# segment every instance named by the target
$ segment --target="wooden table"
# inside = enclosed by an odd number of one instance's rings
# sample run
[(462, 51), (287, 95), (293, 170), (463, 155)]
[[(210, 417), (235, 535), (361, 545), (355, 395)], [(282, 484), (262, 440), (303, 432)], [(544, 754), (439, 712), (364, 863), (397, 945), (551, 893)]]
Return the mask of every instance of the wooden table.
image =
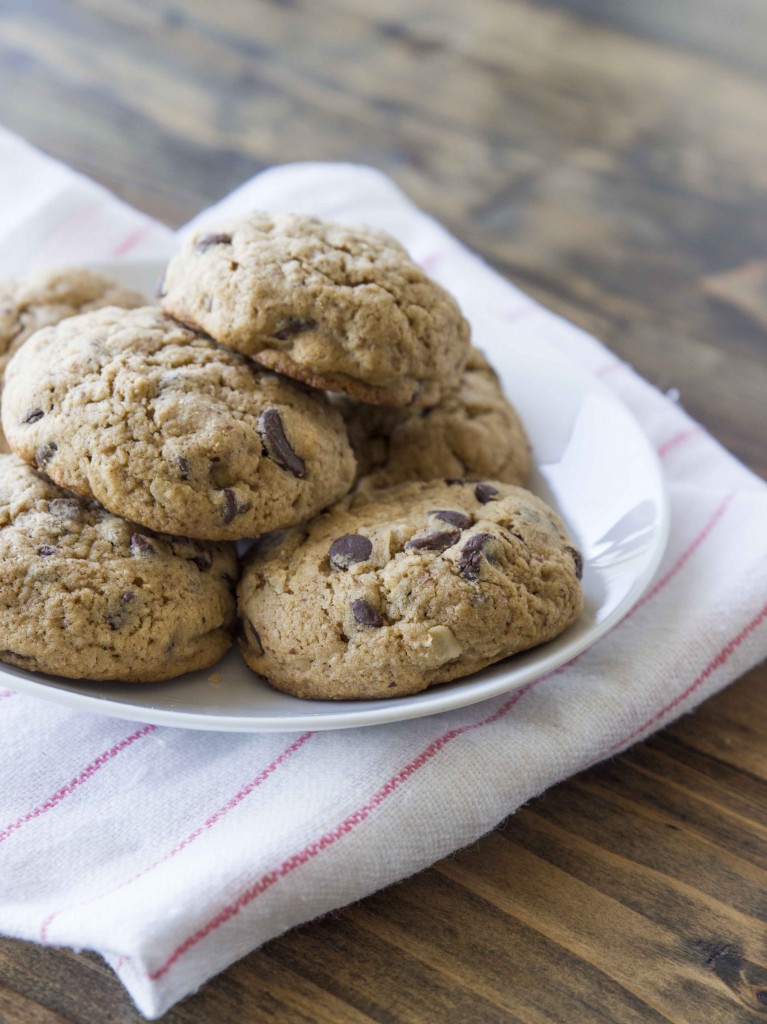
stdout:
[[(765, 398), (767, 394), (767, 8), (762, 0), (265, 0), (8, 0), (0, 6), (0, 121), (147, 211), (175, 225), (271, 163), (310, 158), (362, 161), (380, 166), (447, 226), (533, 296), (597, 335), (659, 387), (678, 389), (684, 406), (756, 472), (767, 473)], [(761, 667), (654, 739), (548, 792), (474, 846), (389, 890), (281, 937), (243, 960), (167, 1015), (167, 1022), (451, 1022), (744, 1024), (767, 1017), (767, 746), (767, 672)], [(0, 944), (0, 1022), (28, 1024), (140, 1021), (118, 981), (97, 957), (2, 940)]]

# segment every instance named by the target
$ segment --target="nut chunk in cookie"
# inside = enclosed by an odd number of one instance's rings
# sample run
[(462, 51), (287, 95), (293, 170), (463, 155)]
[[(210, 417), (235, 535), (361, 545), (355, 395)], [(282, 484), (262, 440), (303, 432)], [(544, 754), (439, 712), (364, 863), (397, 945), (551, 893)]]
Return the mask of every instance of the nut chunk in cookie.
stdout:
[(367, 404), (432, 406), (458, 382), (469, 350), (469, 327), (453, 298), (418, 267), (399, 243), (385, 233), (362, 227), (352, 228), (305, 216), (256, 212), (193, 234), (167, 266), (160, 304), (171, 316), (204, 330), (223, 345), (245, 353), (266, 366), (318, 388), (341, 392)]
[(74, 678), (145, 682), (160, 681), (214, 665), (230, 647), (235, 619), (234, 587), (238, 571), (234, 544), (213, 544), (154, 534), (50, 483), (12, 455), (0, 455), (0, 659), (22, 669)]
[(404, 484), (378, 492), (363, 492), (347, 498), (305, 526), (261, 540), (246, 559), (238, 595), (239, 613), (243, 621), (242, 647), (246, 663), (278, 689), (306, 699), (365, 699), (403, 696), (469, 674), (506, 657), (554, 638), (573, 623), (582, 610), (581, 558), (554, 512), (531, 492), (498, 481), (457, 481)]
[(98, 501), (109, 510), (157, 531), (210, 540), (241, 539), (305, 520), (348, 492), (356, 466), (341, 417), (324, 398), (268, 371), (149, 307), (130, 311), (108, 309), (67, 320), (35, 334), (9, 363), (3, 421), (11, 448), (25, 461), (36, 466), (56, 483)]
[[(88, 268), (75, 267), (59, 268), (34, 271), (19, 277), (0, 281), (0, 389), (6, 365), (10, 358), (33, 333), (42, 327), (52, 325), (72, 316), (109, 306), (124, 308), (135, 308), (146, 304), (146, 298), (136, 291), (125, 288), (112, 277)], [(9, 450), (4, 438), (0, 432), (0, 452)]]

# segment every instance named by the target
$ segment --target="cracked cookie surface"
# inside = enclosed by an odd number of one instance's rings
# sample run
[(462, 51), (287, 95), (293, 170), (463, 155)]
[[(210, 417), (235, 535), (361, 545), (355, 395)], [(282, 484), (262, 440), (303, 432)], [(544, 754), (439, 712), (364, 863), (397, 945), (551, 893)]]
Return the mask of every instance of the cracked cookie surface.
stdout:
[(239, 569), (234, 545), (204, 543), (152, 533), (50, 483), (13, 455), (0, 455), (0, 660), (30, 671), (95, 680), (158, 681), (214, 665), (230, 647), (235, 614), (234, 587)]
[(237, 599), (243, 626), (242, 648), (247, 664), (278, 689), (305, 699), (365, 699), (403, 696), (469, 674), (510, 655), (554, 638), (574, 621), (582, 609), (581, 558), (554, 512), (531, 492), (499, 482), (437, 481), (405, 484), (386, 490), (349, 496), (305, 526), (260, 539), (246, 559)]
[(497, 376), (481, 352), (472, 348), (458, 387), (445, 395), (436, 406), (426, 410), (393, 409), (356, 403), (343, 398), (333, 399), (344, 418), (358, 465), (358, 488), (378, 488), (392, 486), (402, 482), (450, 477), (488, 478), (523, 486), (531, 470), (531, 452), (526, 433), (517, 412), (504, 395)]
[[(125, 288), (112, 277), (87, 268), (72, 267), (38, 270), (19, 277), (0, 281), (0, 390), (7, 362), (28, 338), (41, 327), (53, 325), (67, 318), (108, 306), (135, 308), (146, 304), (146, 298), (136, 291)], [(0, 430), (0, 453), (10, 450)]]
[(458, 382), (468, 352), (469, 328), (454, 299), (419, 268), (399, 243), (383, 232), (343, 226), (305, 216), (256, 212), (193, 234), (167, 266), (160, 302), (170, 315), (203, 330), (224, 345), (250, 355), (264, 365), (318, 388), (342, 392), (370, 404), (430, 406)]
[(211, 540), (240, 539), (305, 520), (350, 490), (355, 465), (341, 416), (324, 398), (252, 363), (150, 307), (128, 311), (111, 308), (73, 318), (36, 333), (9, 362), (3, 421), (12, 450), (60, 485), (97, 500), (108, 509), (160, 532)]

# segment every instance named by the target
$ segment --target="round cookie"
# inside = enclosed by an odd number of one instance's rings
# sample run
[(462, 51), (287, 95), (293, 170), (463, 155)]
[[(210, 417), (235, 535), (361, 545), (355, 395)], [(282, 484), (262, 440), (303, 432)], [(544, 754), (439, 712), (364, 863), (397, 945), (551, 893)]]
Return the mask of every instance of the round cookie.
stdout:
[(254, 212), (192, 235), (167, 267), (160, 297), (163, 308), (171, 315), (208, 333), (223, 345), (245, 353), (266, 366), (318, 388), (342, 392), (370, 404), (433, 406), (445, 390), (457, 385), (468, 352), (469, 328), (453, 298), (414, 264), (403, 247), (387, 234), (363, 227), (351, 228), (305, 216)]
[(526, 484), (531, 467), (531, 450), (524, 428), (516, 411), (504, 395), (496, 374), (483, 355), (476, 349), (471, 349), (467, 364), (458, 387), (444, 396), (436, 406), (427, 410), (403, 410), (365, 405), (342, 398), (333, 399), (344, 418), (358, 465), (358, 488), (381, 488), (412, 480), (428, 480), (447, 477), (488, 478), (518, 485)]
[(234, 588), (238, 571), (235, 545), (202, 543), (175, 537), (156, 535), (109, 513), (95, 503), (77, 497), (42, 478), (13, 455), (1, 455), (0, 468), (0, 660), (30, 671), (94, 680), (159, 681), (213, 665), (230, 647), (235, 616)]
[(305, 699), (365, 699), (403, 696), (469, 674), (510, 655), (554, 638), (575, 620), (582, 609), (581, 557), (568, 538), (561, 522), (542, 500), (520, 488), (498, 482), (437, 481), (406, 484), (379, 492), (364, 492), (348, 497), (307, 525), (257, 542), (245, 563), (237, 599), (243, 626), (242, 647), (246, 663), (278, 689)]
[[(33, 271), (21, 277), (0, 281), (0, 390), (6, 365), (13, 354), (39, 328), (57, 323), (66, 318), (110, 305), (125, 308), (132, 308), (145, 305), (147, 299), (139, 293), (125, 288), (110, 276), (85, 268), (72, 267)], [(0, 452), (10, 450), (0, 429)]]
[(98, 501), (109, 510), (157, 531), (210, 540), (240, 539), (305, 520), (349, 491), (355, 465), (341, 416), (323, 397), (263, 369), (149, 307), (127, 311), (111, 308), (73, 318), (36, 333), (8, 364), (3, 423), (12, 449), (59, 484)]

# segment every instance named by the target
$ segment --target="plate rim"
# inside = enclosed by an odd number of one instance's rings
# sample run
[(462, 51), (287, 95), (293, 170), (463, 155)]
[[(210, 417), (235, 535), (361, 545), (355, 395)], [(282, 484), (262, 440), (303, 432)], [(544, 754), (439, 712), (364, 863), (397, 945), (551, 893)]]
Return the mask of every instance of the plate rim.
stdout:
[[(560, 643), (547, 656), (543, 647), (539, 658), (532, 664), (519, 670), (517, 676), (510, 682), (502, 677), (488, 680), (477, 690), (450, 689), (442, 692), (436, 687), (402, 698), (406, 701), (423, 696), (422, 700), (403, 705), (395, 698), (381, 701), (380, 705), (353, 710), (354, 701), (339, 702), (343, 709), (313, 715), (299, 712), (289, 716), (267, 717), (184, 711), (145, 704), (126, 704), (102, 694), (86, 694), (51, 685), (38, 679), (28, 679), (21, 669), (0, 662), (0, 680), (5, 680), (18, 692), (72, 708), (123, 720), (161, 726), (215, 732), (258, 733), (264, 732), (331, 731), (388, 724), (441, 714), (483, 702), (506, 693), (511, 693), (564, 667), (604, 637), (626, 617), (647, 589), (657, 571), (667, 547), (671, 522), (670, 501), (660, 459), (634, 414), (612, 391), (577, 364), (571, 364), (573, 374), (580, 378), (587, 391), (605, 396), (615, 412), (630, 424), (643, 449), (654, 479), (658, 515), (651, 554), (621, 600), (603, 620), (566, 643)], [(164, 262), (159, 260), (93, 264), (89, 266), (114, 274), (130, 269), (138, 273), (160, 270)]]

